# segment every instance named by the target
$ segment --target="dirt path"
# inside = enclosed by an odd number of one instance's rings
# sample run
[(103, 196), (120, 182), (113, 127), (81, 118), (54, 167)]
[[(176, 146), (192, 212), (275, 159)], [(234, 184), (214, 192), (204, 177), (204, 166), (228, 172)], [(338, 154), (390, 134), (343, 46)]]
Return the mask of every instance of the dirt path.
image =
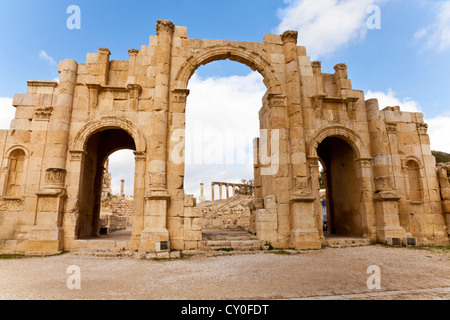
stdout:
[[(404, 248), (394, 248), (378, 245), (365, 247), (330, 249), (307, 251), (294, 255), (286, 255), (261, 253), (255, 254), (215, 257), (194, 256), (180, 260), (165, 261), (139, 260), (128, 258), (111, 259), (67, 254), (53, 257), (10, 260), (0, 260), (0, 299), (150, 299), (190, 299), (197, 300), (210, 299), (214, 300), (223, 299), (243, 300), (258, 299), (450, 299), (450, 256), (448, 252), (434, 252)], [(367, 285), (367, 268), (372, 265), (377, 265), (381, 271), (381, 290), (368, 290)], [(68, 267), (73, 265), (79, 266), (81, 290), (67, 288)]]

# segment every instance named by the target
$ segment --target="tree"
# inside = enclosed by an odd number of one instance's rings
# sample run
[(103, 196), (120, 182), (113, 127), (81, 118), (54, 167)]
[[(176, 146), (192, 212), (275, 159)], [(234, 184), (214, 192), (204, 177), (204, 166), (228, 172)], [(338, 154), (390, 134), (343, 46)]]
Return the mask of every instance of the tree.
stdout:
[(432, 151), (432, 155), (436, 158), (436, 163), (443, 163), (450, 162), (450, 154), (444, 152), (438, 151)]

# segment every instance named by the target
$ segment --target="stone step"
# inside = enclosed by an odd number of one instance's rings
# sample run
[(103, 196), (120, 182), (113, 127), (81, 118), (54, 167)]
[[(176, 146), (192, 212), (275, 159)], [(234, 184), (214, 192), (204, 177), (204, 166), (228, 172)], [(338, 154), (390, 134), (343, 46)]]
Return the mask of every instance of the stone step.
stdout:
[(258, 240), (208, 240), (204, 241), (205, 246), (212, 247), (235, 247), (254, 246), (259, 246), (263, 245), (262, 241)]
[(370, 245), (370, 240), (368, 239), (357, 239), (349, 238), (347, 239), (343, 238), (341, 239), (326, 239), (326, 245), (333, 248), (351, 247), (362, 246), (366, 246)]
[(243, 240), (241, 241), (250, 240), (258, 240), (256, 236), (251, 235), (247, 236), (243, 236), (242, 235), (238, 236), (218, 236), (214, 237), (214, 240), (220, 241), (227, 240)]
[(127, 257), (132, 257), (135, 253), (131, 251), (123, 251), (117, 252), (105, 251), (85, 250), (78, 250), (80, 251), (76, 251), (72, 252), (72, 254), (80, 256), (87, 256), (104, 257), (108, 258)]
[(254, 251), (261, 250), (261, 246), (240, 246), (236, 247), (228, 246), (215, 246), (213, 247), (203, 247), (203, 250), (206, 251), (250, 251)]
[(259, 240), (248, 240), (250, 239), (240, 240), (228, 239), (226, 240), (205, 240), (202, 249), (204, 251), (221, 251), (225, 252), (248, 251), (255, 251), (263, 249), (263, 242)]
[(105, 252), (118, 253), (123, 252), (126, 250), (125, 247), (85, 247), (87, 248), (82, 248), (74, 249), (73, 252), (87, 252), (85, 253), (94, 252)]

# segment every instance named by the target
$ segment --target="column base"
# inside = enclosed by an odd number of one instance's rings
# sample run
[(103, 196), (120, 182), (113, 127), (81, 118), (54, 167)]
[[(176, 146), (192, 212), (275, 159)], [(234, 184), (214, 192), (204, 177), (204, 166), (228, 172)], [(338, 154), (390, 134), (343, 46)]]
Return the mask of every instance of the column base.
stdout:
[(138, 252), (142, 253), (143, 252), (151, 252), (170, 251), (169, 234), (168, 230), (164, 228), (159, 229), (155, 229), (145, 228), (141, 233), (141, 235)]
[(406, 232), (404, 228), (399, 226), (387, 226), (383, 227), (379, 227), (377, 230), (377, 240), (383, 243), (387, 243), (388, 242), (388, 238), (392, 239), (393, 238), (399, 238), (400, 240), (406, 237)]
[(290, 242), (293, 247), (298, 250), (307, 249), (321, 249), (322, 245), (318, 230), (311, 228), (299, 228), (291, 231), (290, 236)]
[(32, 252), (40, 252), (48, 254), (53, 253), (58, 253), (62, 251), (64, 247), (64, 243), (63, 239), (64, 232), (61, 227), (33, 227), (29, 232), (27, 240), (21, 241), (17, 246), (17, 250), (21, 251)]

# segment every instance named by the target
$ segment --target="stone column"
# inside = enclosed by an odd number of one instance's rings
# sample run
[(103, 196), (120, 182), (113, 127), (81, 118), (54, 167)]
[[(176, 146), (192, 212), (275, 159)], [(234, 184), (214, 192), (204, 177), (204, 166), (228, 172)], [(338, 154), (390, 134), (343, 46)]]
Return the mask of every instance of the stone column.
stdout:
[(215, 186), (213, 182), (211, 185), (211, 201), (214, 201), (215, 199), (214, 192), (214, 188)]
[(229, 199), (229, 186), (230, 186), (228, 183), (224, 186), (226, 186), (226, 198)]
[(200, 194), (199, 201), (201, 202), (205, 201), (204, 190), (204, 185), (202, 182), (200, 185)]
[(377, 99), (371, 99), (366, 101), (366, 106), (370, 136), (373, 158), (373, 170), (375, 189), (374, 199), (377, 224), (377, 237), (379, 241), (386, 242), (388, 238), (403, 238), (405, 235), (405, 229), (400, 226), (399, 209), (399, 202), (401, 198), (393, 188), (393, 178), (391, 170), (392, 166), (391, 155), (389, 151), (389, 144), (385, 124), (381, 117)]
[[(311, 191), (309, 172), (306, 159), (306, 150), (304, 136), (304, 130), (303, 111), (301, 91), (301, 83), (298, 59), (297, 43), (298, 33), (295, 31), (286, 31), (281, 36), (283, 44), (285, 58), (286, 94), (289, 120), (290, 160), (292, 171), (292, 175), (290, 187), (290, 203), (289, 208), (291, 221), (289, 239), (290, 244), (297, 249), (314, 248), (321, 248), (321, 243), (314, 213), (314, 202), (315, 198)], [(283, 238), (287, 237), (285, 236), (286, 231), (283, 231)]]
[(300, 89), (301, 85), (298, 61), (297, 42), (298, 33), (295, 31), (286, 31), (281, 36), (283, 43), (285, 58), (285, 68), (287, 92), (286, 96), (287, 100), (289, 121), (290, 125), (291, 157), (291, 162), (293, 175), (294, 185), (293, 191), (297, 193), (310, 193), (310, 188), (302, 182), (308, 177), (308, 172), (306, 162), (306, 156), (303, 126), (303, 114), (301, 102), (301, 94)]
[(125, 180), (123, 178), (121, 181), (120, 196), (122, 197), (126, 196), (124, 194), (124, 184)]
[(35, 227), (30, 231), (29, 251), (38, 251), (57, 252), (63, 249), (63, 244), (62, 213), (66, 196), (65, 181), (67, 172), (66, 165), (68, 146), (69, 129), (71, 121), (74, 94), (77, 81), (77, 75), (78, 65), (76, 61), (68, 59), (60, 62), (58, 69), (60, 73), (60, 80), (57, 86), (56, 93), (48, 100), (44, 94), (42, 101), (43, 105), (38, 107), (36, 116), (43, 117), (48, 120), (43, 166), (41, 173), (41, 182), (40, 189), (37, 194), (37, 199)]
[(171, 21), (163, 20), (158, 20), (157, 27), (158, 43), (155, 50), (156, 66), (156, 74), (154, 96), (154, 108), (152, 111), (154, 119), (154, 125), (152, 129), (152, 138), (150, 144), (150, 151), (151, 159), (148, 167), (150, 178), (149, 188), (145, 197), (144, 220), (144, 229), (141, 234), (141, 241), (139, 247), (139, 252), (145, 252), (158, 251), (160, 247), (160, 242), (169, 242), (169, 233), (167, 229), (167, 215), (170, 197), (167, 188), (167, 174), (168, 118), (168, 109), (169, 105), (171, 57), (172, 43), (175, 27)]
[(222, 185), (223, 184), (219, 183), (219, 192), (220, 200), (224, 199), (223, 198), (222, 189)]
[(134, 152), (135, 158), (135, 173), (134, 182), (133, 205), (133, 209), (132, 234), (129, 245), (130, 250), (138, 250), (141, 236), (141, 232), (143, 231), (144, 227), (144, 208), (145, 204), (144, 200), (145, 194), (145, 183), (146, 161), (146, 154), (143, 152)]
[(167, 187), (167, 183), (166, 179), (168, 127), (168, 110), (170, 87), (170, 74), (171, 58), (172, 40), (175, 27), (172, 22), (165, 20), (158, 20), (157, 27), (158, 42), (155, 53), (156, 61), (156, 72), (154, 98), (154, 107), (153, 111), (154, 121), (154, 126), (152, 131), (151, 148), (151, 159), (149, 168), (150, 172), (150, 190), (157, 191), (166, 191)]

